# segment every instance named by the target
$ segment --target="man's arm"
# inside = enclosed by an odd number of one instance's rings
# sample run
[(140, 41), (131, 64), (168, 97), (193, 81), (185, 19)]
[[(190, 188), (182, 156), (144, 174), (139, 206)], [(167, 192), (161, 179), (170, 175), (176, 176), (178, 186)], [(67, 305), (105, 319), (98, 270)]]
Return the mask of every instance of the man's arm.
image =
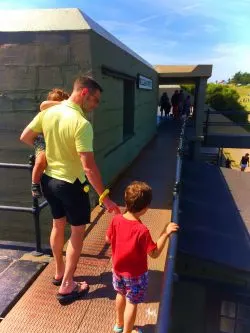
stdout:
[(20, 141), (21, 141), (25, 143), (30, 146), (33, 146), (34, 145), (34, 141), (39, 134), (40, 133), (35, 132), (28, 127), (26, 127), (22, 133), (20, 137)]
[[(88, 179), (88, 180), (98, 194), (99, 196), (104, 192), (105, 188), (103, 184), (100, 172), (96, 164), (94, 157), (94, 153), (92, 152), (83, 152), (79, 153), (82, 166), (86, 175)], [(104, 204), (108, 210), (110, 212), (114, 211), (116, 213), (120, 213), (120, 209), (113, 201), (112, 202), (108, 196), (106, 196), (103, 201)]]

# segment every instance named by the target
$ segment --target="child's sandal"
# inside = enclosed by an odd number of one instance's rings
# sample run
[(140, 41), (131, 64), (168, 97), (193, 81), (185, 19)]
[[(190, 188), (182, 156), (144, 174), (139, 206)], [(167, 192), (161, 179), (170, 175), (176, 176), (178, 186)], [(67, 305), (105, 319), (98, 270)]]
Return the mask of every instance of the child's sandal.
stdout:
[(32, 194), (35, 198), (39, 198), (42, 197), (42, 192), (41, 187), (39, 183), (32, 183), (31, 188)]
[(119, 327), (116, 323), (113, 329), (114, 332), (118, 333), (122, 333), (123, 331), (123, 327)]

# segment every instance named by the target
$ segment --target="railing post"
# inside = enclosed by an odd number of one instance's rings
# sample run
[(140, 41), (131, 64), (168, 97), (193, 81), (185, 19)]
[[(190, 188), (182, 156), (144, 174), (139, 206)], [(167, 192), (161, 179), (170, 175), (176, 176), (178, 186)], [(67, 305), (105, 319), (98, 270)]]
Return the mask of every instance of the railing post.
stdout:
[(208, 132), (209, 120), (210, 110), (208, 107), (206, 114), (207, 112), (206, 117), (204, 132), (204, 143), (206, 146), (207, 142)]
[[(40, 256), (43, 255), (41, 245), (41, 240), (40, 221), (40, 209), (38, 199), (32, 196), (32, 213), (35, 230), (36, 244), (36, 250), (32, 252), (32, 255), (36, 256)], [(29, 160), (29, 165), (31, 165), (32, 166), (31, 170), (31, 174), (34, 166), (35, 161), (35, 157), (34, 155), (30, 155)]]

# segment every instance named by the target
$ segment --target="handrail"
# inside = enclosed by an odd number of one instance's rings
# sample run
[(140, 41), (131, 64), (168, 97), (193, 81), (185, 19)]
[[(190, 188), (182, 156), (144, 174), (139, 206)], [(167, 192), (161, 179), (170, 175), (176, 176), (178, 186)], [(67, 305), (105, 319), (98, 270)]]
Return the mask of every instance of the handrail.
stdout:
[[(1, 205), (0, 206), (0, 211), (9, 211), (22, 212), (31, 213), (33, 216), (34, 225), (35, 229), (36, 247), (36, 251), (33, 251), (33, 255), (36, 256), (42, 255), (41, 241), (40, 220), (40, 211), (48, 205), (48, 204), (46, 200), (39, 204), (38, 198), (32, 197), (32, 207), (11, 206)], [(29, 164), (25, 164), (5, 163), (0, 163), (0, 168), (7, 169), (26, 169), (32, 171), (34, 165), (35, 159), (33, 155), (31, 155), (29, 159)]]
[[(169, 245), (167, 255), (164, 273), (163, 284), (163, 290), (161, 298), (160, 309), (158, 317), (157, 333), (168, 333), (170, 329), (171, 318), (170, 318), (172, 298), (172, 289), (174, 280), (175, 260), (177, 251), (178, 233), (173, 233), (170, 237)], [(187, 121), (186, 119), (183, 124), (180, 137), (179, 146), (177, 152), (176, 179), (173, 191), (173, 207), (172, 212), (171, 221), (178, 224), (179, 220), (179, 195), (181, 178), (182, 166), (183, 155), (184, 151), (185, 129)]]

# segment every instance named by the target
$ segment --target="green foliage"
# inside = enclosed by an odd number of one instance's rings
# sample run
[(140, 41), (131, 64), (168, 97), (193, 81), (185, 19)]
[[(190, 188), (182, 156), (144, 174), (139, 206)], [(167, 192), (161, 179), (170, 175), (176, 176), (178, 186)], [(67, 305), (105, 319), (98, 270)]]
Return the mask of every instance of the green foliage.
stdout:
[(240, 96), (236, 90), (229, 87), (230, 86), (224, 85), (211, 83), (207, 85), (206, 98), (206, 103), (210, 105), (212, 107), (218, 110), (241, 110), (243, 109), (242, 105), (238, 102)]
[(244, 72), (238, 71), (240, 72), (235, 73), (231, 80), (229, 81), (234, 83), (236, 84), (240, 84), (245, 85), (250, 84), (250, 73)]
[(189, 93), (189, 94), (194, 96), (195, 90), (195, 85), (191, 85), (192, 84), (188, 85), (181, 85), (181, 89), (182, 89)]
[[(242, 122), (246, 123), (248, 118), (248, 113), (245, 111), (243, 106), (238, 101), (240, 96), (238, 92), (234, 89), (226, 85), (210, 83), (207, 87), (206, 96), (206, 103), (210, 105), (210, 106), (218, 111), (222, 111), (223, 114), (235, 122)], [(228, 111), (238, 111), (236, 112), (226, 112)]]

